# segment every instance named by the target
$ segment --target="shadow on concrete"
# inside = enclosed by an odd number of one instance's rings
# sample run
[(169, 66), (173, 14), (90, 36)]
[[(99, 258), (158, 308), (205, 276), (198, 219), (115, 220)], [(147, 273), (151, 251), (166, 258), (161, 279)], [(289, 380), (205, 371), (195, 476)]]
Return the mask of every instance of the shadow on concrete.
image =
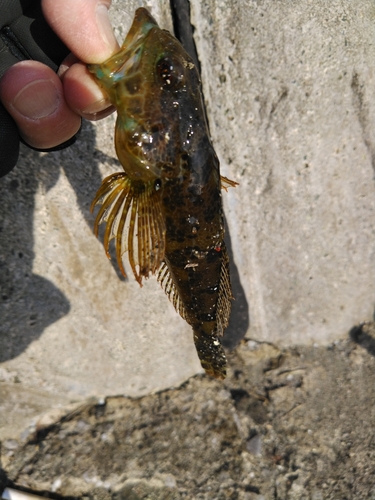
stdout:
[(41, 184), (46, 191), (54, 187), (63, 169), (76, 195), (78, 206), (90, 228), (93, 227), (94, 217), (90, 212), (90, 204), (101, 182), (99, 163), (104, 162), (111, 164), (117, 161), (95, 150), (95, 130), (89, 122), (84, 122), (81, 135), (76, 144), (65, 150), (44, 155), (22, 146), (19, 163), (12, 172), (0, 180), (0, 359), (0, 363), (20, 355), (33, 341), (38, 339), (46, 327), (68, 314), (70, 307), (69, 302), (62, 292), (50, 281), (33, 273), (34, 249), (34, 221), (35, 195)]
[(229, 324), (223, 336), (222, 343), (227, 349), (234, 349), (245, 336), (250, 324), (249, 311), (249, 307), (242, 284), (241, 283), (239, 271), (235, 263), (232, 247), (229, 229), (225, 220), (225, 241), (230, 259), (230, 273), (232, 288), (234, 299), (232, 302), (232, 309)]
[[(373, 322), (371, 325), (367, 325), (362, 324), (354, 327), (350, 330), (349, 335), (350, 339), (358, 345), (365, 349), (369, 354), (375, 357), (375, 326)], [(364, 330), (365, 325), (367, 331)]]

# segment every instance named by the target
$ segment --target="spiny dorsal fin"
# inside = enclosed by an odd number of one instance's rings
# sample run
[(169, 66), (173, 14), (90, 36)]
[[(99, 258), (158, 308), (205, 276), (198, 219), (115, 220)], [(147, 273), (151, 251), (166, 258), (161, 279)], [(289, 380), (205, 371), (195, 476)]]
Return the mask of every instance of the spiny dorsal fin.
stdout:
[(217, 330), (216, 332), (218, 336), (222, 336), (225, 330), (228, 326), (231, 308), (231, 302), (233, 299), (230, 280), (229, 263), (229, 257), (224, 242), (221, 247), (223, 254), (223, 258), (222, 263), (219, 290), (219, 297), (217, 307), (217, 314), (216, 318), (217, 322)]
[(156, 181), (141, 182), (132, 181), (124, 172), (111, 175), (104, 179), (91, 206), (91, 212), (98, 203), (102, 205), (95, 220), (94, 233), (98, 236), (98, 227), (101, 223), (106, 222), (103, 244), (108, 258), (110, 258), (109, 251), (109, 242), (115, 238), (116, 255), (118, 264), (122, 274), (126, 277), (123, 254), (128, 250), (129, 254), (129, 261), (135, 277), (138, 282), (142, 287), (142, 277), (147, 278), (150, 273), (155, 274), (161, 265), (164, 257), (165, 245), (165, 224), (161, 214), (161, 192)]
[(220, 177), (221, 185), (221, 189), (223, 189), (226, 191), (227, 191), (229, 187), (235, 187), (240, 184), (234, 181), (233, 181), (226, 177), (221, 175)]
[(169, 299), (172, 303), (176, 310), (182, 318), (186, 320), (186, 315), (185, 311), (184, 306), (180, 298), (176, 287), (167, 265), (165, 262), (163, 262), (158, 274), (157, 278)]

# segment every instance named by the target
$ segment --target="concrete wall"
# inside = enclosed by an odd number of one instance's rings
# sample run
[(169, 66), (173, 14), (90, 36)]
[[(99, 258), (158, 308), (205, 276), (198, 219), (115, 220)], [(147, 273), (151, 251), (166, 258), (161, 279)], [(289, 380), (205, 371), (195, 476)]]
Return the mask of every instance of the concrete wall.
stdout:
[[(224, 195), (233, 259), (232, 277), (236, 298), (226, 340), (227, 346), (244, 336), (281, 345), (305, 343), (328, 343), (346, 334), (353, 325), (373, 317), (375, 284), (374, 189), (375, 134), (372, 126), (375, 118), (375, 7), (372, 1), (235, 1), (191, 0), (191, 13), (211, 131), (224, 174), (241, 184)], [(116, 265), (106, 259), (101, 243), (92, 235), (93, 218), (88, 209), (103, 176), (118, 170), (113, 145), (114, 116), (96, 124), (84, 124), (80, 142), (65, 152), (42, 155), (23, 148), (19, 165), (10, 175), (0, 180), (0, 437), (13, 434), (45, 410), (88, 398), (120, 394), (136, 396), (178, 384), (200, 370), (189, 328), (177, 314), (153, 278), (141, 290), (130, 275), (129, 281), (120, 280)], [(142, 2), (113, 1), (112, 17), (119, 39), (123, 39), (136, 9)], [(163, 27), (172, 28), (167, 2), (153, 2), (152, 12)]]
[(196, 28), (197, 48), (202, 60), (202, 78), (212, 133), (224, 174), (233, 178), (241, 184), (225, 198), (226, 212), (234, 249), (234, 259), (240, 271), (241, 282), (250, 306), (250, 337), (282, 344), (331, 341), (347, 332), (353, 324), (372, 317), (374, 306), (375, 279), (374, 243), (375, 215), (374, 211), (375, 93), (374, 69), (375, 5), (372, 1), (294, 2), (255, 1), (251, 2), (205, 1), (192, 1), (192, 21)]

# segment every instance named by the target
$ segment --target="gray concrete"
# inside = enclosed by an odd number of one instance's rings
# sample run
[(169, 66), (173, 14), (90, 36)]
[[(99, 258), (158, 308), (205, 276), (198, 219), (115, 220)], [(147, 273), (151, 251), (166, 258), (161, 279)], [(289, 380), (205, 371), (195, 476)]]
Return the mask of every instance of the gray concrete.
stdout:
[[(212, 2), (192, 0), (192, 14), (211, 131), (224, 174), (241, 184), (224, 196), (235, 266), (233, 276), (236, 299), (229, 331), (237, 338), (244, 336), (275, 342), (282, 346), (312, 342), (324, 344), (345, 335), (353, 325), (372, 317), (374, 305), (375, 279), (374, 253), (375, 245), (374, 180), (375, 136), (371, 126), (375, 117), (375, 9), (372, 1), (316, 1)], [(23, 149), (18, 167), (0, 182), (0, 274), (1, 291), (0, 316), (0, 438), (16, 434), (45, 410), (95, 397), (117, 394), (135, 396), (178, 385), (200, 369), (189, 328), (176, 313), (153, 278), (141, 290), (131, 277), (126, 283), (119, 278), (115, 265), (106, 259), (101, 243), (92, 234), (94, 217), (89, 214), (89, 206), (103, 176), (118, 170), (113, 143), (113, 116), (95, 125), (85, 124), (80, 143), (64, 152), (42, 155)], [(120, 40), (124, 37), (138, 2), (113, 1), (113, 22)], [(172, 28), (166, 2), (154, 2), (153, 13), (163, 27)]]
[(375, 131), (373, 125), (375, 117), (375, 7), (373, 1), (265, 1), (261, 2), (192, 0), (192, 16), (198, 50), (202, 63), (202, 77), (212, 135), (224, 174), (239, 182), (240, 186), (224, 197), (227, 217), (233, 243), (235, 260), (250, 308), (250, 337), (282, 344), (315, 342), (324, 343), (346, 334), (352, 325), (373, 317), (375, 289), (375, 234), (374, 189)]

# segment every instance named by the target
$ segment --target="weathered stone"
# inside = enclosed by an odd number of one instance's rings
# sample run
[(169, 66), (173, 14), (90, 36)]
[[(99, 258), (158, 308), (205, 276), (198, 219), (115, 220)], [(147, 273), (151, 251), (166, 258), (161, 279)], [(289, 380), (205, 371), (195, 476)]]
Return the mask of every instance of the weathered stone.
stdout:
[(171, 488), (165, 485), (165, 482), (159, 479), (143, 480), (145, 479), (127, 479), (124, 484), (117, 487), (113, 494), (112, 498), (115, 500), (177, 500), (181, 498), (176, 488)]
[[(374, 325), (364, 331), (357, 331), (357, 345), (348, 339), (329, 346), (302, 346), (297, 349), (283, 349), (278, 367), (273, 362), (274, 354), (266, 344), (243, 342), (230, 357), (231, 371), (225, 381), (212, 380), (204, 376), (193, 377), (181, 387), (151, 394), (135, 400), (130, 398), (108, 398), (105, 404), (87, 406), (44, 427), (42, 423), (37, 431), (17, 447), (11, 442), (0, 448), (0, 460), (8, 478), (15, 488), (23, 487), (35, 492), (55, 492), (59, 498), (85, 498), (89, 500), (189, 499), (216, 500), (267, 500), (275, 498), (289, 500), (318, 500), (367, 499), (374, 498), (375, 451), (374, 447), (375, 391), (375, 357), (368, 352), (368, 346), (374, 346)], [(296, 388), (290, 385), (290, 376), (301, 373), (302, 385)], [(0, 473), (0, 495), (2, 489)]]

